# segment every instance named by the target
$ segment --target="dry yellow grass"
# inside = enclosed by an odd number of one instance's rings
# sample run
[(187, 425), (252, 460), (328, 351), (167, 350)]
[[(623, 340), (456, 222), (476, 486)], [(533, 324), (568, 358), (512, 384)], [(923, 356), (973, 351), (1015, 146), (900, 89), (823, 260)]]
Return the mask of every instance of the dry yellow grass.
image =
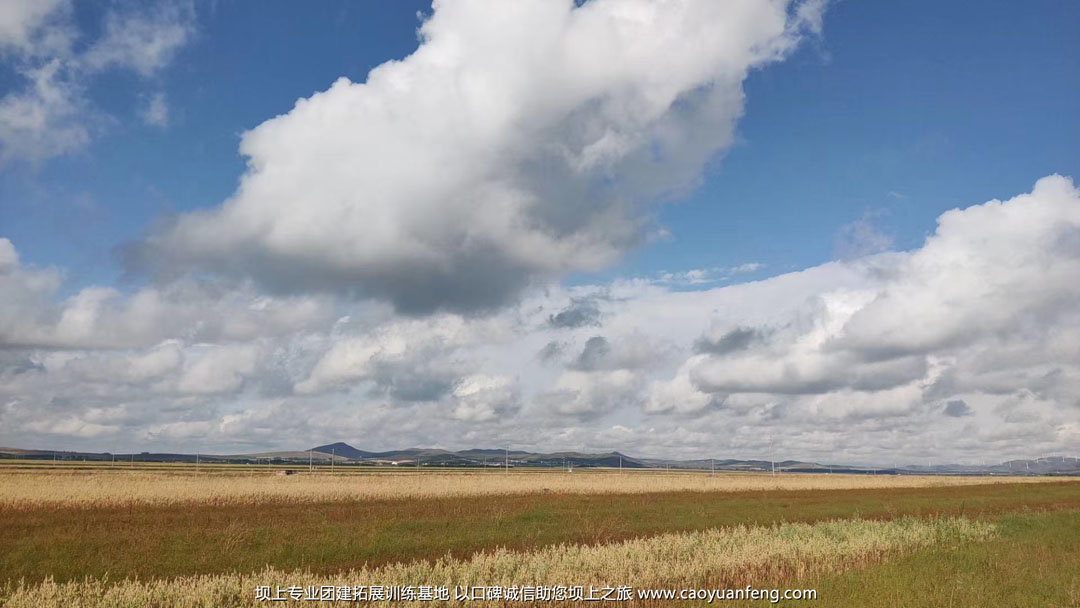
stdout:
[[(525, 553), (494, 549), (463, 560), (420, 561), (352, 571), (329, 577), (268, 569), (258, 573), (199, 576), (144, 581), (126, 580), (113, 583), (99, 579), (59, 584), (48, 581), (38, 585), (10, 587), (3, 592), (8, 608), (175, 606), (179, 607), (254, 606), (276, 604), (256, 601), (256, 586), (282, 587), (357, 586), (448, 586), (452, 606), (456, 586), (573, 586), (655, 588), (736, 588), (751, 584), (767, 586), (875, 563), (897, 554), (943, 543), (953, 544), (987, 539), (995, 534), (993, 524), (959, 518), (927, 519), (910, 518), (891, 521), (843, 520), (813, 524), (786, 524), (770, 527), (741, 527), (657, 536), (603, 545), (557, 545)], [(391, 605), (432, 605), (428, 602), (395, 602)]]
[(282, 476), (258, 472), (205, 474), (98, 470), (94, 471), (0, 472), (0, 508), (21, 509), (54, 506), (80, 507), (193, 504), (256, 504), (272, 501), (313, 502), (376, 499), (506, 495), (529, 493), (628, 494), (680, 491), (742, 491), (913, 488), (984, 484), (1056, 481), (1050, 478), (791, 474), (729, 474), (640, 472), (563, 472), (501, 473), (439, 472), (330, 475), (319, 473)]

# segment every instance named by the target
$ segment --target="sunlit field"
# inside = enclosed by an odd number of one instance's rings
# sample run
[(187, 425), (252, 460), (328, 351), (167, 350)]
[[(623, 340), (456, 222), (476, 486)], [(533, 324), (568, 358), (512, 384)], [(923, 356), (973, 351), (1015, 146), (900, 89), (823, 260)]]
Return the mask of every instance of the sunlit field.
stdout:
[(469, 496), (493, 496), (537, 493), (574, 494), (632, 494), (674, 492), (736, 492), (782, 490), (827, 490), (893, 488), (917, 488), (1014, 483), (1043, 483), (1054, 479), (1045, 477), (962, 477), (958, 476), (718, 473), (695, 471), (670, 472), (653, 470), (619, 471), (579, 469), (572, 473), (562, 470), (414, 471), (409, 468), (341, 470), (331, 473), (327, 467), (286, 476), (275, 470), (203, 464), (198, 472), (193, 465), (138, 465), (134, 468), (124, 463), (115, 466), (27, 465), (0, 468), (0, 505), (10, 509), (57, 505), (89, 507), (93, 506), (195, 504), (252, 504), (276, 501), (311, 503), (331, 501)]
[[(994, 524), (960, 518), (938, 519), (905, 518), (891, 521), (843, 520), (818, 523), (714, 529), (691, 533), (669, 534), (600, 545), (554, 545), (523, 553), (498, 549), (482, 551), (466, 559), (403, 562), (375, 568), (354, 570), (328, 577), (302, 571), (286, 572), (270, 569), (255, 573), (181, 577), (154, 581), (126, 580), (112, 586), (97, 578), (57, 585), (51, 582), (13, 589), (6, 604), (11, 607), (106, 605), (117, 606), (260, 606), (253, 589), (264, 584), (273, 588), (334, 586), (334, 590), (366, 580), (381, 586), (466, 588), (483, 587), (519, 588), (524, 585), (615, 588), (632, 584), (639, 588), (690, 587), (736, 588), (766, 580), (797, 579), (866, 566), (913, 550), (983, 541), (995, 536)], [(396, 605), (429, 606), (431, 600), (398, 601)], [(476, 601), (456, 601), (453, 595), (444, 605), (468, 605)]]
[[(1080, 563), (1073, 550), (1080, 539), (1080, 482), (1059, 478), (796, 474), (711, 474), (706, 471), (519, 470), (449, 471), (386, 469), (315, 470), (282, 475), (276, 470), (210, 465), (98, 465), (8, 463), (0, 474), (0, 604), (7, 606), (244, 606), (304, 603), (259, 601), (256, 588), (375, 586), (629, 586), (635, 589), (755, 587), (817, 590), (819, 606), (1076, 605)], [(982, 573), (1024, 568), (1041, 587), (1017, 587)], [(617, 605), (656, 606), (696, 602), (632, 598)], [(922, 585), (922, 603), (893, 584), (909, 578), (908, 586)], [(957, 573), (951, 579), (926, 583), (928, 568)], [(492, 600), (488, 605), (529, 605)], [(978, 560), (995, 560), (996, 570)], [(763, 605), (761, 601), (722, 605)]]

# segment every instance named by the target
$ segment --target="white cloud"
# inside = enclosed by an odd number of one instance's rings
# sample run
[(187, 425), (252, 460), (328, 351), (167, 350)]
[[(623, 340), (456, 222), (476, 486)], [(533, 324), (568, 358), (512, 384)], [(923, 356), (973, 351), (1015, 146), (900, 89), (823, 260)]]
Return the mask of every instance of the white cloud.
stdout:
[(747, 262), (731, 268), (729, 270), (731, 274), (739, 274), (752, 273), (762, 269), (765, 265), (763, 263), (755, 262)]
[(158, 127), (166, 127), (169, 123), (169, 107), (165, 95), (161, 92), (157, 92), (146, 99), (145, 104), (141, 112), (141, 118), (146, 124)]
[(644, 409), (647, 413), (656, 414), (671, 412), (698, 414), (710, 406), (717, 404), (719, 400), (715, 396), (702, 391), (690, 379), (686, 369), (682, 369), (671, 381), (654, 380), (649, 387)]
[(693, 269), (679, 272), (663, 272), (654, 280), (659, 284), (688, 287), (704, 286), (730, 280), (738, 275), (753, 273), (763, 268), (765, 264), (753, 262), (749, 262), (734, 266)]
[[(69, 293), (63, 270), (26, 265), (9, 239), (0, 240), (0, 444), (110, 448), (136, 437), (161, 449), (298, 448), (340, 439), (373, 449), (420, 445), (603, 449), (658, 456), (786, 457), (848, 460), (1010, 457), (1065, 450), (1080, 436), (1080, 194), (1069, 179), (1045, 177), (1028, 194), (947, 212), (922, 247), (908, 252), (877, 252), (889, 245), (872, 225), (853, 226), (843, 259), (806, 270), (730, 286), (714, 284), (761, 268), (756, 264), (698, 269), (655, 278), (569, 287), (554, 282), (563, 271), (599, 267), (645, 237), (650, 204), (693, 184), (703, 162), (729, 144), (747, 71), (783, 56), (798, 42), (797, 30), (817, 26), (815, 4), (799, 4), (800, 25), (783, 3), (594, 1), (577, 8), (548, 2), (480, 4), (445, 0), (424, 25), (422, 47), (408, 58), (378, 67), (363, 85), (342, 81), (245, 135), (242, 148), (252, 164), (235, 195), (220, 208), (184, 217), (145, 246), (161, 262), (223, 271), (132, 289), (92, 286)], [(116, 25), (80, 65), (153, 73), (177, 46)], [(21, 110), (27, 132), (46, 132), (62, 122), (64, 103), (81, 98), (65, 71), (74, 61), (35, 59), (41, 86), (17, 94), (40, 98)], [(5, 49), (23, 49), (50, 20), (20, 13), (3, 32)], [(338, 293), (282, 296), (279, 288), (295, 286)], [(51, 97), (58, 109), (32, 114)]]
[(135, 385), (148, 384), (162, 379), (181, 367), (184, 358), (182, 346), (178, 341), (172, 340), (143, 351), (97, 354), (75, 358), (66, 362), (64, 367), (85, 383), (131, 384)]
[[(721, 407), (738, 415), (782, 415), (787, 424), (829, 425), (828, 419), (859, 421), (880, 431), (907, 427), (908, 436), (955, 424), (971, 424), (965, 432), (997, 438), (1022, 436), (1045, 445), (1080, 414), (1080, 359), (1074, 346), (1080, 338), (1080, 292), (1071, 278), (1080, 275), (1080, 195), (1070, 180), (1055, 175), (1038, 181), (1032, 193), (942, 214), (937, 231), (917, 251), (867, 258), (880, 261), (857, 289), (825, 289), (801, 308), (775, 317), (769, 322), (750, 326), (739, 320), (711, 328), (698, 342), (699, 355), (689, 358), (672, 381), (654, 385), (649, 411), (700, 410), (706, 406), (706, 394), (723, 401)], [(961, 420), (945, 424), (944, 415)]]
[(186, 44), (193, 34), (193, 8), (189, 5), (162, 3), (144, 12), (110, 12), (105, 18), (103, 34), (87, 50), (78, 61), (88, 69), (95, 71), (110, 68), (130, 69), (145, 77), (150, 76), (168, 64), (179, 48)]
[(12, 271), (19, 266), (19, 256), (12, 242), (6, 238), (0, 238), (0, 273)]
[[(1030, 194), (947, 212), (921, 249), (845, 261), (738, 285), (684, 292), (644, 280), (530, 290), (521, 303), (484, 317), (442, 313), (422, 318), (404, 318), (382, 303), (270, 297), (243, 283), (181, 283), (129, 293), (91, 287), (56, 302), (63, 276), (58, 270), (22, 266), (10, 241), (0, 240), (0, 322), (0, 443), (84, 442), (91, 447), (134, 435), (182, 449), (203, 431), (207, 444), (265, 449), (344, 439), (375, 449), (430, 444), (464, 447), (504, 444), (541, 449), (617, 449), (634, 454), (682, 456), (786, 457), (875, 462), (1021, 457), (1064, 450), (1080, 422), (1080, 294), (1066, 277), (1079, 276), (1080, 197), (1068, 179), (1052, 177), (1040, 181)], [(560, 347), (544, 361), (536, 354), (553, 342)]]
[(478, 374), (463, 378), (452, 391), (452, 396), (456, 403), (452, 416), (459, 421), (484, 422), (513, 415), (520, 407), (520, 390), (515, 381), (509, 377)]
[[(302, 394), (318, 393), (362, 383), (371, 383), (376, 387), (409, 400), (435, 401), (446, 394), (468, 366), (455, 355), (461, 348), (478, 344), (478, 330), (492, 329), (491, 324), (482, 322), (471, 323), (459, 316), (446, 314), (417, 320), (404, 319), (391, 321), (375, 328), (368, 329), (358, 336), (339, 337), (318, 360), (308, 377), (295, 385), (295, 390)], [(497, 333), (488, 331), (484, 337), (489, 340), (497, 339)]]
[(189, 352), (197, 353), (192, 362), (188, 365), (178, 380), (176, 387), (179, 392), (186, 394), (214, 394), (235, 392), (241, 388), (246, 377), (254, 373), (260, 349), (253, 345), (234, 345), (230, 346), (200, 347), (189, 349)]
[(816, 20), (815, 5), (784, 2), (683, 0), (659, 4), (642, 0), (597, 0), (581, 5), (536, 0), (490, 3), (450, 0), (439, 2), (421, 28), (422, 45), (407, 58), (377, 66), (362, 84), (342, 79), (244, 135), (240, 147), (250, 166), (235, 194), (219, 208), (187, 214), (143, 244), (143, 255), (163, 268), (194, 268), (253, 277), (276, 289), (318, 289), (385, 298), (405, 312), (490, 310), (515, 298), (524, 288), (570, 271), (599, 269), (642, 241), (648, 229), (648, 207), (659, 198), (693, 186), (705, 161), (727, 146), (743, 106), (742, 83), (750, 70), (782, 58)]
[(641, 401), (640, 395), (644, 377), (626, 369), (588, 372), (569, 370), (561, 374), (551, 389), (537, 395), (536, 404), (545, 410), (558, 416), (568, 416), (586, 419), (595, 418), (611, 412), (621, 407), (636, 407)]
[(1072, 315), (1080, 295), (1080, 286), (1075, 279), (1080, 273), (1080, 197), (1071, 181), (1058, 175), (1040, 179), (1033, 191), (1004, 202), (995, 200), (961, 210), (948, 211), (939, 218), (937, 231), (897, 269), (898, 275), (875, 299), (852, 316), (839, 340), (843, 347), (884, 354), (914, 352), (967, 344), (980, 338), (1028, 333), (1034, 328), (1056, 326), (1059, 320)]
[(258, 292), (249, 284), (221, 283), (186, 280), (159, 287), (150, 286), (125, 295), (114, 288), (92, 286), (85, 288), (66, 298), (58, 300), (57, 296), (63, 285), (63, 274), (55, 268), (43, 269), (18, 265), (18, 253), (8, 239), (0, 239), (0, 309), (0, 348), (108, 349), (145, 348), (175, 337), (193, 341), (244, 341), (269, 336), (278, 336), (315, 327), (326, 327), (333, 321), (335, 305), (327, 298), (313, 296), (273, 297)]
[(35, 68), (25, 68), (23, 75), (27, 82), (27, 88), (0, 97), (0, 165), (15, 158), (38, 160), (63, 154), (83, 147), (90, 139), (95, 113), (86, 109), (81, 87), (66, 76), (65, 67), (61, 61), (54, 59)]
[[(6, 61), (20, 77), (19, 85), (0, 97), (0, 166), (15, 160), (40, 161), (84, 148), (107, 122), (105, 114), (91, 103), (86, 91), (99, 71), (110, 68), (131, 70), (145, 77), (152, 76), (167, 64), (179, 48), (192, 37), (195, 12), (189, 4), (162, 3), (144, 12), (107, 12), (102, 36), (91, 42), (85, 50), (77, 50), (80, 33), (76, 26), (70, 2), (50, 0), (8, 0), (0, 5), (0, 60)], [(160, 126), (168, 119), (163, 95), (159, 93), (150, 98), (141, 115), (146, 122)]]
[(894, 244), (893, 236), (885, 232), (879, 225), (883, 213), (879, 211), (875, 212), (868, 211), (859, 219), (841, 227), (837, 233), (834, 245), (836, 257), (840, 259), (855, 259), (889, 250)]
[(70, 10), (70, 0), (5, 0), (0, 6), (0, 57), (5, 52), (32, 53), (35, 47), (50, 47), (57, 42), (55, 31), (45, 27), (51, 19)]

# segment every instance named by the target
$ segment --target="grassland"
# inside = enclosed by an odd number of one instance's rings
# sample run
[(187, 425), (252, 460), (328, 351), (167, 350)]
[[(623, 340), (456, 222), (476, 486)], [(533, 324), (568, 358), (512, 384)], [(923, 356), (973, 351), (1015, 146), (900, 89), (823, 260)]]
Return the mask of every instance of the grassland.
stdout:
[(1080, 608), (1080, 511), (1064, 511), (1048, 513), (1016, 513), (995, 518), (996, 536), (984, 543), (941, 544), (863, 569), (819, 577), (802, 577), (791, 585), (811, 584), (819, 591), (819, 597), (828, 599), (826, 605), (841, 608), (920, 608), (946, 606), (957, 608), (981, 608), (993, 606), (1016, 608)]
[(495, 546), (524, 551), (559, 543), (600, 544), (666, 533), (698, 531), (710, 528), (861, 517), (877, 519), (950, 516), (990, 517), (1022, 510), (1080, 510), (1080, 483), (843, 490), (744, 492), (674, 492), (624, 495), (538, 494), (483, 497), (444, 497), (421, 500), (393, 499), (316, 503), (281, 501), (256, 505), (133, 505), (93, 508), (55, 506), (33, 509), (0, 509), (5, 531), (0, 537), (0, 576), (5, 580), (39, 581), (49, 574), (62, 582), (87, 576), (154, 577), (258, 570), (269, 564), (287, 570), (304, 568), (322, 574), (404, 560), (435, 559), (449, 554), (462, 558)]
[(914, 488), (996, 484), (1043, 483), (1054, 480), (1046, 477), (964, 477), (938, 476), (765, 474), (641, 471), (615, 472), (604, 470), (584, 472), (546, 471), (504, 473), (500, 471), (470, 472), (407, 471), (329, 474), (325, 472), (280, 476), (270, 472), (211, 469), (195, 474), (189, 466), (161, 471), (130, 470), (124, 467), (87, 469), (0, 469), (0, 508), (35, 508), (49, 506), (101, 507), (106, 506), (186, 504), (252, 504), (284, 501), (313, 503), (381, 499), (422, 499), (452, 496), (507, 496), (534, 493), (578, 494), (636, 494), (693, 491), (705, 493), (786, 490), (817, 490)]
[[(303, 572), (268, 570), (252, 574), (232, 574), (151, 581), (129, 580), (110, 586), (97, 578), (57, 585), (51, 582), (9, 590), (8, 604), (11, 608), (99, 606), (259, 606), (253, 591), (258, 584), (276, 587), (375, 584), (393, 586), (425, 585), (450, 587), (543, 585), (588, 586), (685, 587), (737, 588), (763, 580), (779, 580), (822, 575), (874, 563), (916, 549), (986, 540), (994, 535), (994, 525), (960, 518), (942, 519), (907, 518), (886, 522), (859, 520), (720, 529), (664, 535), (600, 545), (555, 545), (524, 553), (498, 549), (480, 552), (468, 558), (396, 563), (376, 568), (353, 570), (330, 577)], [(425, 606), (431, 602), (417, 601), (397, 605)], [(441, 605), (460, 605), (476, 603), (452, 600)]]
[[(677, 583), (697, 586), (745, 579), (759, 586), (817, 588), (830, 599), (817, 605), (875, 605), (860, 580), (884, 596), (904, 589), (887, 585), (934, 574), (924, 561), (956, 576), (927, 590), (939, 603), (895, 605), (980, 605), (949, 602), (945, 589), (975, 586), (996, 592), (982, 597), (1044, 597), (1005, 588), (1000, 580), (980, 582), (980, 559), (1043, 563), (1032, 576), (1050, 588), (1048, 604), (1014, 602), (982, 605), (1067, 605), (1076, 589), (1076, 559), (1061, 555), (1080, 544), (1080, 482), (1037, 478), (1024, 479), (814, 475), (719, 475), (653, 472), (400, 472), (276, 475), (223, 469), (200, 471), (49, 470), (0, 472), (0, 605), (181, 606), (187, 589), (209, 606), (233, 606), (241, 587), (247, 603), (255, 584), (270, 584), (273, 577), (329, 585), (352, 576), (410, 572), (405, 584), (424, 584), (417, 577), (440, 564), (456, 577), (472, 571), (532, 573), (534, 585), (554, 555), (598, 555), (663, 539), (699, 548), (641, 560), (654, 569), (670, 562)], [(883, 525), (942, 527), (959, 517), (979, 533), (955, 536), (933, 533), (934, 542), (901, 543), (888, 550), (849, 551), (818, 558), (809, 553), (773, 552), (767, 562), (723, 561), (740, 554), (730, 545), (715, 545), (738, 531), (765, 548), (777, 538), (828, 538), (834, 550), (865, 536), (843, 536)], [(634, 570), (623, 583), (640, 587), (667, 579), (657, 571), (647, 576)], [(1009, 566), (986, 570), (1000, 576)], [(72, 603), (75, 593), (91, 598)]]

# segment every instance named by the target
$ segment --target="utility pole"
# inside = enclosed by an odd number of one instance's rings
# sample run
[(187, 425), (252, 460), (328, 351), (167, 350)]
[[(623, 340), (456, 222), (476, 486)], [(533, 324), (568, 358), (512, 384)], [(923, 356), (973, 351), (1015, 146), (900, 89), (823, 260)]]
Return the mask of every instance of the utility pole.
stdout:
[(505, 472), (508, 473), (509, 471), (508, 449), (508, 445), (505, 449)]
[(619, 469), (621, 473), (623, 469), (622, 462), (622, 456), (620, 453), (619, 458)]
[(332, 448), (331, 470), (331, 471), (333, 475), (336, 456), (336, 448)]
[(312, 452), (313, 451), (309, 450), (309, 472), (313, 471), (313, 465)]

